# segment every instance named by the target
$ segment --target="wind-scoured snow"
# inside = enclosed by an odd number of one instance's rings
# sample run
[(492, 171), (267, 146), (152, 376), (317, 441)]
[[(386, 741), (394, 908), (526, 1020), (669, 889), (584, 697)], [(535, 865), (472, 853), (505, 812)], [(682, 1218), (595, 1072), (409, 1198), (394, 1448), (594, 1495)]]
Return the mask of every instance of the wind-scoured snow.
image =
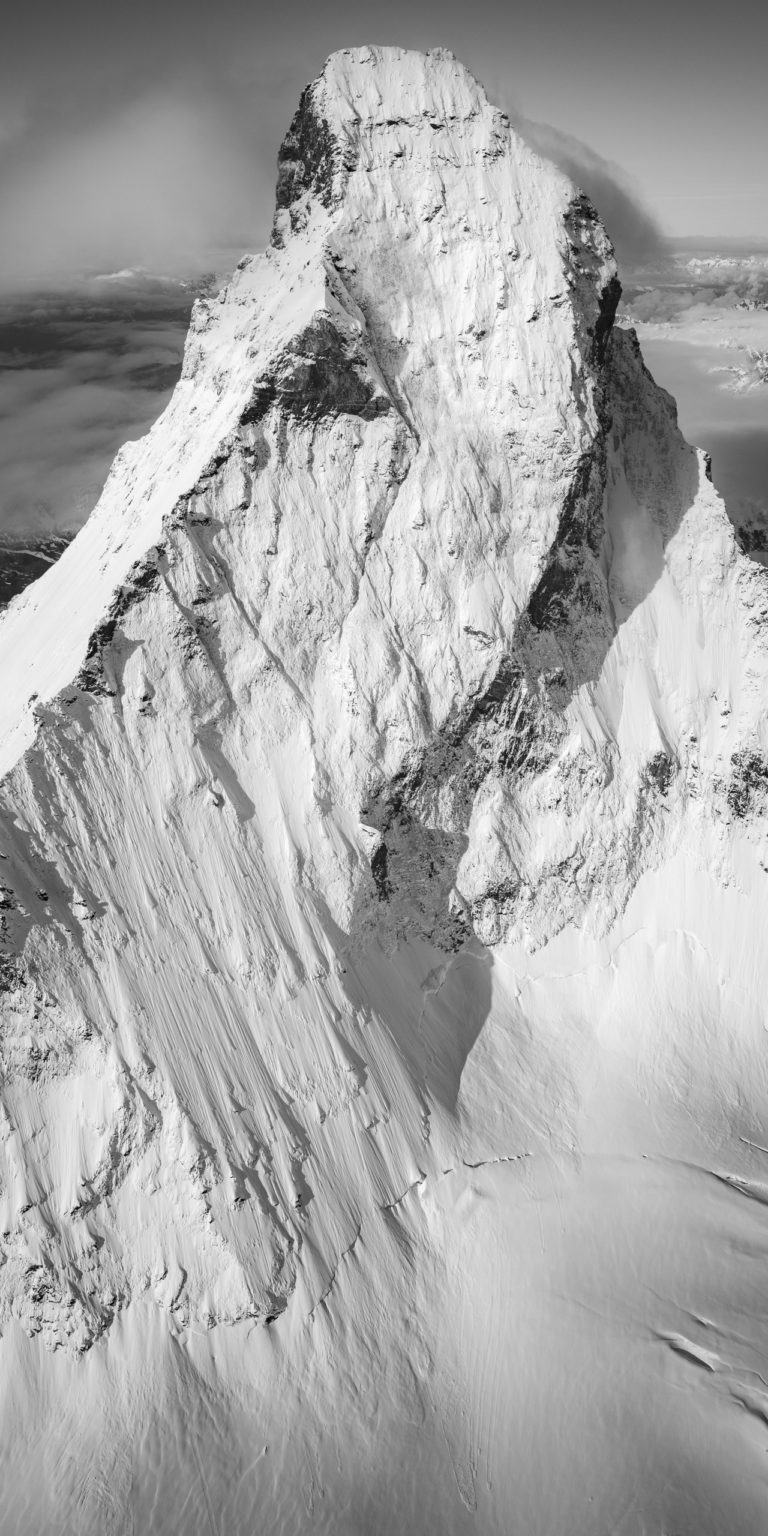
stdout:
[(0, 618), (2, 1101), (0, 1323), (4, 1531), (394, 1533), (758, 1533), (766, 1529), (768, 1172), (765, 1043), (768, 576), (741, 553), (702, 456), (681, 439), (672, 400), (648, 376), (633, 333), (611, 329), (619, 292), (610, 242), (588, 200), (527, 148), (451, 54), (365, 48), (334, 55), (304, 95), (280, 155), (273, 244), (194, 311), (181, 383), (150, 435), (119, 455), (98, 508), (63, 557)]

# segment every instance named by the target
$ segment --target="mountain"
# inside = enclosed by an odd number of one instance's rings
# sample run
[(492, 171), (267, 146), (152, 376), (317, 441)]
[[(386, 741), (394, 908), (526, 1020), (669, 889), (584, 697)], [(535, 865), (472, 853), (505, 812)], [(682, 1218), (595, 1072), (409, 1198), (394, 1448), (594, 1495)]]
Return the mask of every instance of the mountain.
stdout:
[(766, 1530), (766, 967), (768, 576), (740, 550), (702, 455), (681, 439), (673, 401), (646, 372), (634, 334), (612, 325), (619, 292), (611, 243), (585, 196), (525, 146), (450, 53), (365, 48), (335, 54), (303, 96), (280, 154), (273, 243), (193, 312), (180, 385), (148, 437), (121, 450), (95, 513), (61, 557), (0, 619), (2, 811), (2, 1530), (11, 1533), (503, 1533), (757, 1533)]

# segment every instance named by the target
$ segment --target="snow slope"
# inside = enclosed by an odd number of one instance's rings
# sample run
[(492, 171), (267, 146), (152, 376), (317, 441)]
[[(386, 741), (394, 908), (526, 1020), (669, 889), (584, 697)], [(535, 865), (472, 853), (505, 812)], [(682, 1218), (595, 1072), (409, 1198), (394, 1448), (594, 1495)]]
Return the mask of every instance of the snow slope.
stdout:
[(701, 456), (680, 438), (672, 400), (647, 375), (633, 333), (610, 330), (618, 294), (611, 244), (586, 199), (522, 143), (451, 54), (365, 48), (334, 55), (303, 98), (281, 153), (273, 243), (262, 257), (245, 259), (225, 293), (195, 306), (181, 385), (149, 436), (120, 454), (97, 510), (59, 562), (0, 618), (2, 855), (2, 1527), (4, 1532), (489, 1532), (764, 1532), (767, 1523), (766, 1203), (765, 934), (768, 576), (741, 554)]

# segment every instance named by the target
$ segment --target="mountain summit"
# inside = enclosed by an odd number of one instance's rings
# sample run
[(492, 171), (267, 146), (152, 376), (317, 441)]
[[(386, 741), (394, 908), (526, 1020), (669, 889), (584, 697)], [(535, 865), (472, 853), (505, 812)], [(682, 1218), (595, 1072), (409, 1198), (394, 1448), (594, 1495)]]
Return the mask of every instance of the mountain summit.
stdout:
[(740, 553), (702, 456), (680, 438), (674, 404), (646, 373), (634, 335), (613, 326), (619, 290), (611, 244), (587, 198), (525, 145), (450, 53), (368, 48), (336, 53), (304, 93), (280, 154), (272, 245), (194, 309), (181, 383), (151, 433), (119, 454), (96, 511), (61, 559), (0, 617), (2, 1107), (0, 1308), (5, 1530), (117, 1533), (489, 1532), (754, 1532), (766, 1529), (764, 1329), (756, 1299), (766, 1276), (765, 1066), (768, 575)]

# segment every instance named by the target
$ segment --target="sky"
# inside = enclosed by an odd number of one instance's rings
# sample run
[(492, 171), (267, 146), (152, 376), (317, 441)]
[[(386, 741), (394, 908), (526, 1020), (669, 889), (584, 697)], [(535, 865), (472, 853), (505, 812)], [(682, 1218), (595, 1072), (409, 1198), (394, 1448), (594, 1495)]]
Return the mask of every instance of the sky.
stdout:
[(167, 269), (201, 261), (212, 250), (263, 244), (271, 221), (276, 153), (301, 90), (334, 48), (369, 42), (451, 47), (516, 118), (539, 124), (550, 149), (560, 143), (573, 165), (612, 163), (614, 179), (666, 234), (768, 237), (768, 180), (766, 176), (768, 12), (763, 0), (732, 0), (716, 9), (709, 0), (644, 0), (643, 6), (619, 7), (611, 0), (538, 0), (517, 5), (506, 0), (367, 6), (356, 1), (259, 5), (251, 0), (137, 0), (125, 7), (105, 0), (42, 0), (14, 8), (5, 22), (0, 69), (0, 284), (83, 269), (146, 263)]

